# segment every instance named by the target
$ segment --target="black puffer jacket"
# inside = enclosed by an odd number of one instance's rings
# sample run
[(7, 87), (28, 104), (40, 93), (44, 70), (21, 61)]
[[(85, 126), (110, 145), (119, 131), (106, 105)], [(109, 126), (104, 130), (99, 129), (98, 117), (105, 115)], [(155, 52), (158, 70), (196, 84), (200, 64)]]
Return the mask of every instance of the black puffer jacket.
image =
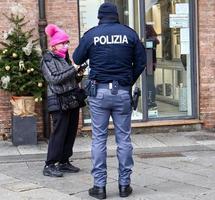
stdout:
[(44, 55), (41, 61), (41, 67), (43, 75), (46, 80), (48, 84), (47, 90), (48, 106), (48, 111), (56, 111), (60, 110), (60, 106), (58, 101), (57, 94), (60, 94), (68, 91), (78, 87), (78, 81), (76, 77), (77, 76), (77, 72), (75, 68), (71, 65), (64, 59), (56, 55), (49, 51), (47, 51)]

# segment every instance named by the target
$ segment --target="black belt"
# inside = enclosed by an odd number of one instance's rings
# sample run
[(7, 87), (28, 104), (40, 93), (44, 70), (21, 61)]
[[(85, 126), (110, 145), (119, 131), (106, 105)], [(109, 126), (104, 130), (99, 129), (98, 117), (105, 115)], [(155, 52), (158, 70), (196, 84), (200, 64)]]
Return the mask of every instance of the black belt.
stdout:
[[(97, 89), (112, 89), (113, 87), (112, 83), (97, 83)], [(118, 90), (123, 90), (130, 91), (130, 86), (124, 86), (118, 85)]]

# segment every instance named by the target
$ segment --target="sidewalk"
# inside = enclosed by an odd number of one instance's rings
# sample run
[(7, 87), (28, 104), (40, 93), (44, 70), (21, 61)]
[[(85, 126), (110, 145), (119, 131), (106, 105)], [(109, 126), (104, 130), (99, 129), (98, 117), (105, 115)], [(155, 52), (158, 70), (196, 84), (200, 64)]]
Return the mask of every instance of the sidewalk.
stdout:
[[(210, 200), (214, 199), (215, 191), (215, 133), (211, 133), (203, 131), (192, 132), (170, 133), (138, 134), (132, 135), (135, 165), (133, 169), (132, 180), (133, 194), (127, 199), (140, 200), (169, 200), (174, 198), (176, 200), (189, 200), (193, 199), (198, 200)], [(74, 164), (82, 169), (79, 174), (67, 174), (62, 178), (52, 178), (43, 176), (42, 171), (47, 150), (47, 143), (41, 142), (35, 146), (20, 146), (16, 147), (7, 141), (0, 141), (0, 184), (1, 200), (60, 200), (79, 199), (88, 200), (95, 199), (88, 196), (88, 190), (92, 185), (93, 181), (90, 172), (91, 168), (90, 151), (91, 138), (87, 136), (85, 137), (78, 137), (75, 144), (73, 160)], [(108, 137), (108, 172), (107, 199), (121, 199), (118, 195), (118, 189), (117, 174), (118, 163), (115, 154), (116, 149), (114, 135)]]

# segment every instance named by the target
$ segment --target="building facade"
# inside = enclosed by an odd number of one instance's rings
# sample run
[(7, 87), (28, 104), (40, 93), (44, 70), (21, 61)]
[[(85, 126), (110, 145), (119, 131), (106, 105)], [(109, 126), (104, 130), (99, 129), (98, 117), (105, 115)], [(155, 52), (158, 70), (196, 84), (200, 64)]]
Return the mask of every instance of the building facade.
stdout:
[[(120, 22), (136, 30), (140, 38), (145, 45), (147, 53), (147, 65), (146, 69), (135, 85), (141, 88), (142, 93), (137, 110), (133, 112), (132, 118), (134, 127), (146, 127), (176, 125), (186, 125), (201, 124), (203, 128), (213, 129), (215, 126), (215, 88), (214, 80), (215, 72), (215, 52), (214, 48), (215, 42), (215, 1), (197, 0), (120, 0), (46, 0), (45, 3), (46, 18), (48, 23), (55, 23), (67, 31), (71, 37), (71, 53), (77, 45), (80, 37), (84, 32), (92, 27), (97, 25), (97, 11), (102, 2), (112, 2), (117, 5), (119, 13)], [(33, 0), (29, 1), (25, 0), (15, 1), (9, 0), (5, 2), (0, 2), (0, 8), (8, 12), (13, 4), (17, 2), (23, 5), (28, 11), (26, 16), (30, 21), (28, 26), (35, 27), (35, 38), (39, 38), (38, 31), (38, 19), (39, 8), (37, 0)], [(10, 122), (11, 110), (9, 101), (10, 95), (0, 90), (0, 132), (10, 133)], [(90, 125), (91, 121), (87, 107), (82, 110), (81, 115), (80, 126), (85, 131)], [(39, 135), (43, 135), (42, 122), (42, 106), (37, 104), (38, 118), (38, 131)], [(0, 30), (6, 30), (10, 27), (3, 15), (0, 15)], [(86, 78), (88, 73), (87, 69)]]

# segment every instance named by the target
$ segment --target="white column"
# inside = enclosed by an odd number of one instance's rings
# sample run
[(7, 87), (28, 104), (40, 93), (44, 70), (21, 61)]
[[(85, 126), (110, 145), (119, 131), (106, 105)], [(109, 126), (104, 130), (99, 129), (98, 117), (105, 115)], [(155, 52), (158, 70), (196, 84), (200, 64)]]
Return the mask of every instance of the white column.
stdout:
[(134, 5), (133, 1), (128, 0), (128, 5), (129, 19), (129, 26), (132, 28), (134, 28)]
[(187, 115), (192, 115), (192, 98), (191, 83), (191, 71), (190, 58), (190, 54), (187, 54)]

